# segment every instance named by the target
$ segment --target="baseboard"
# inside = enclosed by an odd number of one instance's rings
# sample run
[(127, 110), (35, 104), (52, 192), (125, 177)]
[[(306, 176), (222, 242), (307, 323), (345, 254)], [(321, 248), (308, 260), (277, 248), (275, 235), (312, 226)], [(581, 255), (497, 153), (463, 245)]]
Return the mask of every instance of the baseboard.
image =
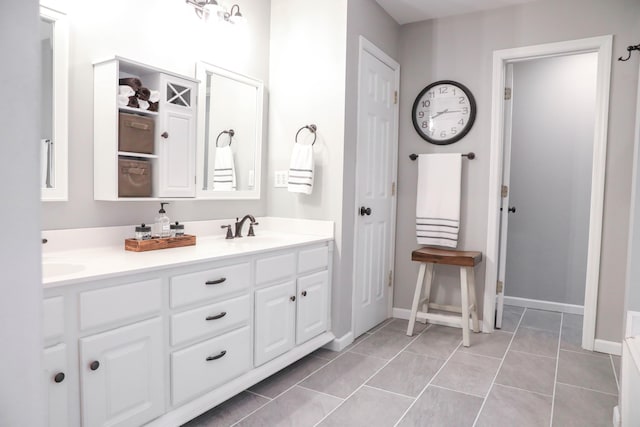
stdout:
[(599, 339), (595, 339), (594, 344), (594, 351), (611, 354), (614, 355), (621, 356), (622, 352), (622, 343), (603, 340)]
[(353, 332), (351, 331), (338, 338), (336, 338), (330, 342), (326, 344), (323, 348), (337, 352), (341, 351), (349, 345), (354, 341)]
[[(392, 314), (394, 318), (406, 320), (410, 319), (411, 315), (411, 309), (405, 309), (399, 308), (393, 307)], [(434, 324), (445, 326), (454, 327), (461, 327), (455, 324), (446, 322), (444, 321), (440, 321), (430, 320), (429, 323)], [(469, 321), (469, 326), (471, 330), (473, 326), (471, 318)], [(480, 320), (480, 329), (482, 332), (482, 323)]]
[(570, 314), (584, 315), (584, 306), (539, 300), (516, 297), (504, 296), (504, 304), (507, 305), (552, 311), (560, 312)]
[(620, 427), (621, 425), (621, 421), (619, 407), (617, 404), (613, 409), (612, 423), (613, 427)]

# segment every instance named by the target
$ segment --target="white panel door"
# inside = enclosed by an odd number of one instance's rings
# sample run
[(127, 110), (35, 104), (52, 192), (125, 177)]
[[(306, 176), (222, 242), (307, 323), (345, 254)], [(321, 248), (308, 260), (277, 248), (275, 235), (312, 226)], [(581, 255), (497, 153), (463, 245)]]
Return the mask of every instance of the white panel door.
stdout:
[(294, 347), (295, 340), (296, 294), (295, 282), (291, 281), (255, 291), (255, 357), (254, 361), (256, 366), (260, 365), (280, 355)]
[(328, 280), (328, 273), (326, 270), (299, 278), (297, 282), (297, 299), (296, 330), (296, 344), (299, 345), (327, 330)]
[(156, 318), (80, 339), (80, 357), (82, 418), (84, 426), (139, 426), (162, 414), (164, 410), (163, 335), (161, 318)]
[(395, 216), (395, 164), (397, 160), (397, 68), (393, 68), (366, 49), (361, 51), (359, 83), (358, 131), (356, 181), (356, 215), (355, 294), (354, 302), (355, 318), (355, 338), (384, 320), (390, 315), (389, 310), (392, 280), (393, 239)]
[(63, 343), (46, 349), (44, 351), (44, 365), (45, 367), (44, 378), (46, 386), (48, 403), (48, 427), (65, 427), (70, 425), (68, 403), (68, 386), (69, 382), (68, 375), (68, 369), (66, 357), (66, 347)]

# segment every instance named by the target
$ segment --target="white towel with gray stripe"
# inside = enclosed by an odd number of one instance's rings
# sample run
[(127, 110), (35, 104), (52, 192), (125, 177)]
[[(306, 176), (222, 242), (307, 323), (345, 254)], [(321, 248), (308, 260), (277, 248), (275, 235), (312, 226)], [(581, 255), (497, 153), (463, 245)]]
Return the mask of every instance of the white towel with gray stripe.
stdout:
[(462, 157), (459, 152), (450, 154), (419, 154), (418, 165), (417, 200), (416, 205), (416, 228), (418, 244), (457, 248), (460, 219), (461, 178)]
[(232, 149), (229, 145), (221, 147), (216, 147), (214, 165), (213, 188), (214, 191), (236, 191), (236, 178), (234, 160)]
[(309, 144), (294, 143), (290, 164), (288, 179), (288, 191), (296, 193), (311, 194), (313, 190), (314, 178), (314, 169), (313, 146)]

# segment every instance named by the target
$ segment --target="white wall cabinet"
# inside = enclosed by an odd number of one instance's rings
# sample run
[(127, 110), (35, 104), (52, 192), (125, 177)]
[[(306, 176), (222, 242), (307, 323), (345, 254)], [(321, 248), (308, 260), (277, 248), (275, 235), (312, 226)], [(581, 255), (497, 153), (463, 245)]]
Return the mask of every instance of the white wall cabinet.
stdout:
[(80, 359), (82, 415), (83, 426), (139, 426), (162, 414), (164, 410), (163, 332), (161, 319), (157, 317), (152, 319), (80, 339)]
[(66, 344), (60, 344), (44, 350), (44, 367), (45, 365), (44, 379), (46, 386), (46, 390), (48, 414), (48, 425), (51, 427), (62, 427), (70, 425), (69, 412), (69, 381), (68, 377), (69, 373), (67, 359)]

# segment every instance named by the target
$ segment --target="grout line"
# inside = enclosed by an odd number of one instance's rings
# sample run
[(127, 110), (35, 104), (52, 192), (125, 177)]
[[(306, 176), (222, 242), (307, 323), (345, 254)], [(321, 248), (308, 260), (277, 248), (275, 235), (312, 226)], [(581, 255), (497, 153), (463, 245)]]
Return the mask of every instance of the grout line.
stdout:
[(549, 359), (556, 360), (557, 358), (555, 357), (542, 355), (540, 354), (532, 353), (520, 350), (516, 350), (512, 349), (510, 351), (517, 353), (525, 354), (527, 355), (540, 357)]
[[(369, 357), (376, 359), (387, 361), (390, 360), (390, 359), (385, 358), (378, 356), (371, 355), (364, 352), (361, 352), (363, 353), (353, 350), (355, 349), (351, 349), (347, 351), (350, 353), (351, 353)], [(394, 357), (390, 358), (392, 359), (396, 356), (394, 354)]]
[(551, 414), (549, 422), (549, 426), (552, 427), (553, 423), (553, 416), (555, 408), (555, 399), (557, 383), (559, 363), (559, 357), (561, 349), (560, 350), (562, 339), (562, 329), (564, 318), (564, 314), (561, 314), (560, 329), (558, 340), (558, 345), (556, 357), (556, 365), (555, 370), (553, 392), (551, 406)]
[(257, 393), (248, 389), (243, 390), (251, 394), (267, 399), (270, 401), (271, 400), (273, 400), (274, 399), (267, 396)]
[(317, 393), (329, 397), (337, 399), (342, 401), (345, 400), (344, 398), (327, 393), (316, 390), (303, 386), (299, 384), (295, 384), (297, 385), (291, 388), (297, 387), (300, 388)]
[(388, 390), (383, 389), (379, 387), (372, 386), (365, 384), (364, 387), (373, 389), (392, 394), (402, 397), (408, 398), (413, 400), (415, 397), (396, 392)]
[(575, 385), (561, 382), (558, 382), (558, 384), (571, 387), (590, 391), (607, 395), (612, 396), (618, 396), (618, 394), (603, 391), (585, 387)]
[(274, 400), (269, 400), (252, 411), (251, 411), (246, 415), (241, 418), (235, 422), (231, 424), (231, 427), (238, 425), (239, 423), (250, 416), (254, 413), (258, 411), (266, 406), (272, 402)]
[(497, 377), (500, 372), (518, 330), (526, 312), (527, 308), (524, 309), (522, 313), (517, 325), (512, 335), (507, 348), (504, 354), (496, 372), (494, 376), (488, 391), (477, 414), (473, 423), (473, 427), (477, 424), (483, 409), (494, 386)]
[(618, 391), (619, 394), (620, 392), (620, 385), (617, 372), (616, 371), (615, 364), (613, 361), (613, 356), (611, 355), (609, 355), (609, 357), (612, 367), (614, 375), (614, 379), (615, 378)]
[(422, 332), (416, 334), (409, 343), (406, 344), (403, 348), (398, 351), (394, 357), (390, 359), (385, 363), (370, 376), (364, 380), (362, 384), (353, 391), (350, 395), (346, 397), (344, 401), (329, 412), (320, 420), (314, 425), (316, 426), (318, 425), (336, 411), (352, 396), (365, 386), (367, 382), (373, 378), (394, 360), (407, 348), (414, 342), (426, 331), (432, 326), (428, 325)]
[(504, 384), (498, 383), (493, 384), (500, 387), (512, 389), (524, 392), (535, 394), (546, 397), (552, 397), (552, 395), (535, 391), (529, 390), (522, 388)]
[(435, 384), (431, 384), (430, 386), (436, 388), (438, 388), (466, 395), (483, 399), (487, 396), (484, 396), (468, 392), (461, 391)]

